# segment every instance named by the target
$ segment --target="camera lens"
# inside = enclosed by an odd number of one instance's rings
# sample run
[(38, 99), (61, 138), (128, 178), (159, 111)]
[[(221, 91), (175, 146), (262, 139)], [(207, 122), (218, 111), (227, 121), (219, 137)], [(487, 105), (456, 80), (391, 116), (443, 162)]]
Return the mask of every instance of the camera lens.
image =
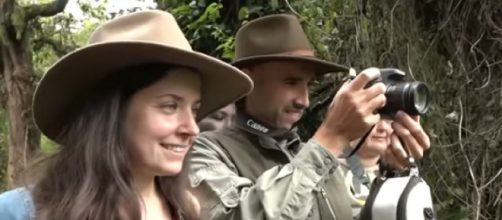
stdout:
[(411, 83), (406, 83), (407, 85), (403, 87), (404, 109), (407, 113), (416, 115), (419, 114), (424, 114), (428, 111), (430, 104), (430, 98), (431, 100), (430, 93), (428, 88), (425, 83), (419, 82), (409, 82)]
[(387, 90), (385, 94), (387, 99), (386, 105), (382, 110), (381, 108), (381, 113), (394, 113), (398, 111), (398, 110), (402, 110), (411, 115), (417, 115), (426, 113), (429, 109), (430, 103), (431, 98), (429, 89), (425, 83), (419, 82), (402, 82), (388, 85)]
[(418, 82), (414, 82), (415, 85), (412, 85), (414, 104), (415, 108), (419, 114), (423, 114), (427, 112), (429, 108), (431, 99), (429, 90), (427, 86), (423, 83)]

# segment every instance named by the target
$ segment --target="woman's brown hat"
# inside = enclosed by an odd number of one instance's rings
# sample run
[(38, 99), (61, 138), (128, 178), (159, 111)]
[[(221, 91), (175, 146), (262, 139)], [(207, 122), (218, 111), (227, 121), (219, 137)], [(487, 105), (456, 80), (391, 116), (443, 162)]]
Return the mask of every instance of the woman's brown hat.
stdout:
[(127, 67), (150, 63), (163, 63), (192, 68), (200, 72), (202, 85), (201, 92), (201, 107), (198, 113), (198, 120), (214, 111), (235, 101), (248, 94), (253, 88), (252, 82), (248, 76), (238, 69), (217, 59), (192, 50), (192, 49), (173, 16), (167, 12), (154, 10), (132, 13), (106, 22), (94, 31), (87, 45), (64, 56), (50, 68), (41, 80), (34, 94), (33, 111), (35, 122), (44, 135), (56, 141), (65, 125), (72, 120), (71, 113), (78, 109), (81, 102), (82, 94), (86, 94), (97, 84), (107, 76), (119, 70)]

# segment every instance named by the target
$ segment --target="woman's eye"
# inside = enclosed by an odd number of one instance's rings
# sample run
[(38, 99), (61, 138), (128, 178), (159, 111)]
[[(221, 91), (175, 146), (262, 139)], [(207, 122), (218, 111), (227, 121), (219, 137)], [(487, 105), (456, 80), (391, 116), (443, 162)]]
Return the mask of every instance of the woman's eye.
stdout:
[(219, 111), (217, 112), (216, 112), (209, 116), (212, 118), (218, 121), (221, 121), (225, 118), (225, 114)]
[(192, 110), (192, 114), (194, 118), (197, 118), (197, 115), (200, 109), (198, 106), (197, 108), (193, 108)]
[(178, 107), (179, 106), (175, 103), (164, 103), (160, 105), (161, 110), (167, 113), (172, 113), (176, 111)]

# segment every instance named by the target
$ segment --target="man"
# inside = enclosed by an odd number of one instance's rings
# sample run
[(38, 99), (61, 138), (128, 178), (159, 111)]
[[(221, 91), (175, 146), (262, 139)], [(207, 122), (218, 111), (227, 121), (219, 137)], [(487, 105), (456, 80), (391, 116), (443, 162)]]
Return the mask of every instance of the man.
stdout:
[[(341, 174), (337, 158), (346, 152), (350, 151), (349, 142), (359, 138), (380, 120), (380, 115), (373, 113), (385, 104), (385, 87), (381, 82), (365, 89), (369, 82), (379, 77), (379, 70), (375, 68), (366, 69), (351, 82), (343, 85), (335, 96), (322, 124), (307, 143), (301, 143), (297, 135), (292, 129), (309, 105), (308, 92), (308, 83), (316, 76), (331, 72), (349, 71), (346, 67), (315, 58), (313, 51), (297, 18), (290, 15), (273, 15), (257, 19), (246, 24), (236, 34), (236, 58), (233, 64), (240, 68), (252, 78), (255, 84), (253, 92), (236, 104), (237, 114), (234, 127), (202, 134), (195, 143), (187, 162), (189, 178), (194, 195), (198, 198), (200, 205), (200, 214), (202, 219), (333, 219), (341, 220), (352, 219), (350, 199)], [(398, 113), (394, 128), (397, 135), (401, 136), (405, 144), (420, 158), (420, 153), (429, 147), (429, 139), (417, 121), (406, 114)], [(401, 144), (395, 143), (396, 148), (390, 151), (393, 164), (405, 163), (405, 156)]]
[(209, 115), (200, 121), (198, 124), (200, 131), (200, 132), (216, 130), (219, 130), (230, 126), (233, 120), (235, 113), (235, 108), (234, 104), (230, 104)]

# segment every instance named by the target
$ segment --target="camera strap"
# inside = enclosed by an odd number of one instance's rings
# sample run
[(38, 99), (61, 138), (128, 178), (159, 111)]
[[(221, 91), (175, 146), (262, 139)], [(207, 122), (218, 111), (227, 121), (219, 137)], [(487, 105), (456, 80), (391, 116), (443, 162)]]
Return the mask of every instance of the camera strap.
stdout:
[(340, 156), (340, 158), (349, 158), (353, 156), (362, 146), (365, 141), (373, 129), (374, 129), (375, 125), (373, 125), (364, 135), (359, 141), (356, 146), (356, 147), (352, 149), (348, 148), (347, 147), (343, 155)]
[(243, 111), (238, 111), (236, 117), (236, 126), (251, 133), (262, 136), (266, 136), (279, 139), (290, 137), (289, 136), (292, 130), (283, 128), (279, 128), (272, 126), (253, 117), (247, 113)]

